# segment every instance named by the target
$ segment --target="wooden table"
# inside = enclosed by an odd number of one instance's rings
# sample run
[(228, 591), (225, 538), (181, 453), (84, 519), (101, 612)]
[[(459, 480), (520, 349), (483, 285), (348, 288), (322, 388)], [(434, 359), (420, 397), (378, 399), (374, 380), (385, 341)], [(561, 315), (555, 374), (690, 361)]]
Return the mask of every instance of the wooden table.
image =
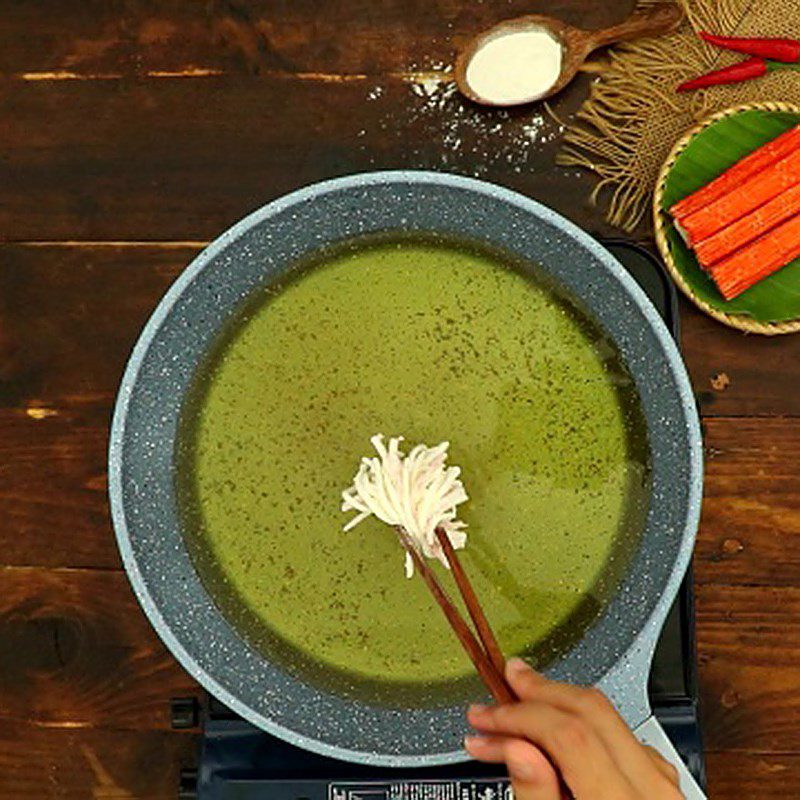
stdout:
[[(592, 27), (622, 18), (629, 4), (532, 0), (326, 0), (136, 1), (7, 0), (0, 7), (0, 585), (0, 798), (175, 798), (178, 767), (192, 760), (195, 735), (170, 731), (169, 698), (199, 691), (156, 638), (132, 596), (113, 541), (106, 496), (106, 439), (116, 385), (137, 333), (165, 289), (203, 244), (247, 212), (288, 190), (317, 179), (379, 167), (429, 167), (484, 176), (544, 201), (597, 235), (612, 233), (586, 199), (592, 176), (553, 166), (559, 130), (529, 109), (500, 118), (425, 96), (430, 84), (409, 82), (409, 73), (450, 61), (454, 42), (502, 17), (533, 10), (553, 9), (569, 21)], [(683, 303), (683, 348), (704, 415), (707, 461), (705, 503), (695, 562), (700, 669), (710, 790), (713, 798), (800, 798), (800, 337), (750, 338), (722, 327)], [(566, 91), (554, 108), (569, 117), (586, 91), (583, 83)]]

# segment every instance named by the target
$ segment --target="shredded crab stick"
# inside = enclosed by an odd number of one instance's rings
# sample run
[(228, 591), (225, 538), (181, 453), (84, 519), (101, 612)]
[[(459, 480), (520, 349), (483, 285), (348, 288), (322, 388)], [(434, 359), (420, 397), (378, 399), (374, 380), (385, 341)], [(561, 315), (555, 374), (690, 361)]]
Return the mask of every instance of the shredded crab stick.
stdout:
[(680, 227), (685, 233), (691, 246), (695, 246), (704, 239), (716, 233), (796, 184), (800, 182), (800, 146), (792, 153), (753, 176), (736, 189), (689, 215), (679, 220)]
[(727, 194), (753, 176), (786, 156), (800, 146), (800, 125), (797, 125), (741, 159), (714, 180), (673, 205), (669, 210), (674, 219), (680, 220)]
[(714, 264), (796, 214), (800, 213), (800, 182), (789, 189), (715, 234), (695, 244), (695, 253), (700, 264), (707, 269)]
[[(353, 481), (353, 485), (342, 493), (342, 511), (356, 511), (356, 515), (343, 528), (348, 531), (369, 516), (374, 516), (389, 525), (402, 527), (425, 557), (437, 559), (449, 568), (443, 549), (436, 536), (436, 528), (443, 529), (454, 549), (463, 549), (466, 543), (465, 523), (457, 519), (457, 506), (467, 500), (468, 496), (460, 479), (460, 468), (446, 465), (449, 442), (443, 442), (433, 448), (419, 443), (406, 456), (400, 449), (401, 437), (390, 438), (387, 446), (381, 433), (370, 439), (378, 457), (364, 457)], [(407, 577), (413, 576), (414, 566), (411, 554), (406, 553), (405, 569)]]
[(800, 214), (796, 215), (712, 267), (711, 275), (724, 297), (729, 300), (740, 294), (793, 260), (800, 256)]

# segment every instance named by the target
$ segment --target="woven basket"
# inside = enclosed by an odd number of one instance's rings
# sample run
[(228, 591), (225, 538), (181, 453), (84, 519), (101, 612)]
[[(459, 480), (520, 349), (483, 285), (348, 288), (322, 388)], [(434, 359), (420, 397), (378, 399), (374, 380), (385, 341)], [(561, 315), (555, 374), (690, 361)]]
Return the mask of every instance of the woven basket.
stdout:
[(796, 113), (800, 114), (800, 106), (781, 102), (763, 102), (736, 106), (713, 114), (689, 131), (675, 144), (660, 171), (656, 184), (653, 201), (653, 217), (656, 242), (662, 258), (676, 284), (693, 303), (713, 318), (729, 326), (743, 331), (767, 335), (785, 334), (800, 331), (800, 319), (778, 322), (759, 322), (744, 314), (729, 314), (713, 307), (697, 296), (675, 265), (666, 235), (667, 216), (662, 210), (663, 193), (667, 177), (676, 160), (696, 134), (717, 121), (724, 118), (746, 111), (755, 110)]

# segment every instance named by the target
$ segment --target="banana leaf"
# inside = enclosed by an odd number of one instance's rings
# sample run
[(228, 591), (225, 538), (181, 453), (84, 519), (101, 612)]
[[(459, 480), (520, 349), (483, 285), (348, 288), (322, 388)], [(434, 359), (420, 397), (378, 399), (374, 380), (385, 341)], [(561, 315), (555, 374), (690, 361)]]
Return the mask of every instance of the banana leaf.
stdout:
[[(661, 208), (665, 211), (679, 200), (708, 183), (746, 155), (800, 122), (800, 114), (752, 110), (741, 112), (719, 120), (696, 135), (676, 160), (666, 179)], [(745, 314), (761, 322), (778, 322), (800, 318), (800, 257), (729, 302), (724, 299), (675, 229), (668, 215), (666, 233), (674, 264), (696, 295), (716, 309), (731, 314)]]

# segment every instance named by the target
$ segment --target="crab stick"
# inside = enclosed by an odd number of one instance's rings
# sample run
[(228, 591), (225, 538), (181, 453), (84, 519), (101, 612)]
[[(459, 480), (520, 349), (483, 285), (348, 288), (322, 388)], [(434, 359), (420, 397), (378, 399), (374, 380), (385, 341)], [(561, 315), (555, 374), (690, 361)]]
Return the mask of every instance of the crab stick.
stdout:
[(800, 146), (787, 156), (754, 175), (734, 190), (680, 220), (679, 224), (687, 237), (690, 245), (696, 247), (698, 243), (730, 225), (791, 187), (800, 182)]
[(800, 146), (800, 125), (797, 125), (741, 159), (714, 180), (670, 207), (670, 213), (675, 219), (680, 220), (727, 194), (751, 177), (781, 159)]
[(714, 264), (796, 214), (800, 214), (800, 182), (733, 223), (695, 245), (695, 254), (700, 264), (707, 269)]
[(728, 300), (732, 299), (800, 256), (800, 212), (726, 258), (716, 263), (711, 269), (711, 275), (723, 296)]

